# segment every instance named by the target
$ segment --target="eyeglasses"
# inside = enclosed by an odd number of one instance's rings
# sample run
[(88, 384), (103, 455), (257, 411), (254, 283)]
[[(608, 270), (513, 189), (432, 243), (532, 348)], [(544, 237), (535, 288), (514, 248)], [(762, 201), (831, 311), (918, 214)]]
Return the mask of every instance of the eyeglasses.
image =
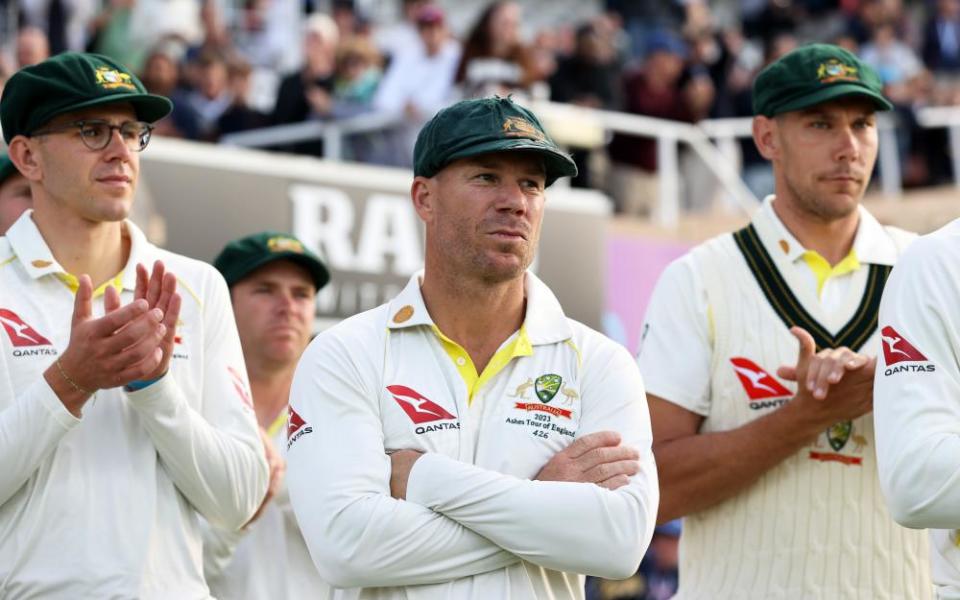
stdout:
[(121, 137), (129, 150), (137, 152), (141, 152), (149, 143), (154, 125), (141, 121), (126, 121), (117, 126), (105, 120), (80, 120), (61, 126), (35, 132), (30, 136), (38, 136), (78, 129), (82, 141), (87, 148), (96, 151), (104, 149), (109, 145), (114, 130), (119, 131)]

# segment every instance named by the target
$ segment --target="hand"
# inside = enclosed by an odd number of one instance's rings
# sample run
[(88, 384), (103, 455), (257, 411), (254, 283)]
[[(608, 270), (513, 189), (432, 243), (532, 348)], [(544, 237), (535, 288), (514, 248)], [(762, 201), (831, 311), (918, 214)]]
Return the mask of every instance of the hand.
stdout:
[[(97, 390), (121, 386), (144, 377), (155, 370), (162, 360), (161, 341), (167, 333), (161, 310), (150, 308), (145, 300), (139, 299), (121, 308), (118, 292), (111, 286), (106, 287), (105, 305), (114, 307), (105, 316), (95, 319), (92, 314), (92, 285), (89, 275), (80, 275), (76, 294), (69, 343), (59, 359), (60, 366), (50, 365), (44, 376), (70, 411), (77, 415), (89, 396), (78, 391), (73, 385), (93, 393)], [(66, 382), (63, 374), (70, 378)]]
[(405, 499), (410, 472), (414, 464), (424, 453), (413, 450), (398, 450), (389, 454), (391, 461), (391, 474), (390, 481), (391, 497), (402, 500)]
[(269, 470), (269, 484), (264, 498), (257, 510), (244, 526), (247, 527), (258, 519), (263, 513), (266, 507), (269, 503), (279, 492), (285, 475), (286, 463), (284, 459), (280, 454), (275, 445), (263, 427), (259, 427), (259, 432), (268, 464)]
[(601, 431), (585, 435), (577, 439), (566, 448), (555, 455), (540, 471), (534, 479), (544, 481), (565, 481), (587, 483), (594, 483), (610, 490), (614, 490), (629, 483), (629, 477), (639, 472), (640, 468), (638, 451), (632, 447), (620, 446), (621, 438), (619, 433), (611, 431)]
[(305, 97), (313, 113), (319, 116), (328, 116), (332, 110), (333, 104), (332, 96), (327, 91), (320, 87), (315, 85), (310, 85), (305, 90)]
[[(149, 307), (159, 309), (164, 315), (162, 323), (166, 329), (166, 333), (162, 340), (160, 345), (162, 356), (160, 363), (154, 371), (142, 378), (146, 380), (158, 379), (168, 371), (175, 344), (176, 330), (181, 304), (181, 296), (176, 292), (177, 280), (173, 273), (166, 272), (163, 262), (158, 260), (154, 264), (152, 273), (148, 275), (146, 268), (141, 264), (137, 264), (137, 278), (134, 295), (135, 300), (140, 299), (146, 300)], [(119, 297), (115, 303), (111, 302), (109, 297), (105, 297), (105, 308), (108, 313), (119, 307)]]
[(799, 342), (798, 360), (795, 367), (781, 366), (776, 373), (784, 379), (798, 382), (797, 394), (791, 404), (795, 404), (825, 427), (837, 422), (856, 418), (872, 410), (873, 379), (876, 362), (875, 358), (856, 353), (848, 348), (826, 349), (816, 353), (815, 342), (808, 332), (799, 327), (794, 327), (790, 330)]

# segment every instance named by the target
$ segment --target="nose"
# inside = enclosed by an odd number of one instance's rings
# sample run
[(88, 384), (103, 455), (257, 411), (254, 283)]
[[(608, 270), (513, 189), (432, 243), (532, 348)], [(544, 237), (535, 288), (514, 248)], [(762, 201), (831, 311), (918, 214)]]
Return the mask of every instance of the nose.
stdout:
[(497, 211), (509, 212), (517, 214), (523, 214), (528, 209), (528, 199), (520, 183), (518, 182), (509, 182), (501, 186), (500, 192), (497, 197)]
[(837, 161), (844, 162), (854, 162), (859, 159), (861, 150), (860, 145), (860, 141), (855, 130), (849, 124), (836, 128), (837, 136), (834, 152), (834, 157)]
[(133, 150), (129, 147), (118, 129), (115, 128), (110, 131), (110, 140), (105, 150), (109, 161), (115, 157), (127, 162), (131, 161)]

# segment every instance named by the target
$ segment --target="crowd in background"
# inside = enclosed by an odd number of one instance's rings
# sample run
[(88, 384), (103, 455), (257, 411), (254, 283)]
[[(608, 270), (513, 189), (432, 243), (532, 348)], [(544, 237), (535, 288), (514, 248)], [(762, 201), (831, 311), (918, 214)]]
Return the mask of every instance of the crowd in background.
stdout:
[[(501, 1), (482, 6), (473, 25), (455, 36), (442, 7), (423, 0), (399, 0), (400, 19), (375, 25), (354, 0), (329, 0), (320, 8), (311, 0), (190, 0), (6, 0), (2, 5), (3, 27), (16, 33), (3, 50), (0, 77), (66, 48), (106, 53), (140, 73), (149, 90), (172, 98), (177, 109), (159, 128), (158, 134), (207, 141), (250, 129), (315, 120), (336, 120), (372, 113), (396, 115), (396, 126), (351, 137), (344, 159), (409, 167), (416, 131), (437, 109), (457, 99), (499, 93), (685, 121), (751, 115), (751, 83), (762, 66), (808, 40), (831, 42), (850, 48), (880, 72), (895, 110), (904, 186), (942, 184), (952, 178), (945, 131), (918, 127), (916, 108), (960, 104), (960, 0), (715, 0), (609, 0), (598, 2), (596, 14), (584, 21), (530, 27), (537, 19), (524, 17), (525, 3)], [(616, 135), (603, 150), (571, 148), (582, 172), (573, 185), (601, 188), (611, 193), (622, 212), (647, 213), (656, 189), (657, 156), (655, 139)], [(742, 144), (744, 180), (759, 197), (772, 190), (770, 170), (747, 139)], [(278, 149), (323, 156), (323, 142), (317, 139), (283, 145)]]

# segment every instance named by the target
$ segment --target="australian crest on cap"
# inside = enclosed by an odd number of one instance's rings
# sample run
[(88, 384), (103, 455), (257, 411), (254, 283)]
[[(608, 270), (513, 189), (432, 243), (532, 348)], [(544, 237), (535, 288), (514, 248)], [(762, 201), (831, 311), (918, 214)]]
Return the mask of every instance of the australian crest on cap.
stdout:
[(97, 83), (106, 89), (127, 89), (136, 91), (136, 87), (131, 82), (131, 76), (127, 74), (107, 66), (101, 66), (96, 69), (95, 74)]
[(528, 121), (520, 117), (509, 117), (504, 120), (502, 127), (503, 135), (511, 137), (524, 137), (533, 139), (539, 141), (544, 141), (545, 137), (537, 128)]
[(825, 62), (820, 64), (817, 70), (817, 76), (821, 83), (827, 84), (839, 81), (859, 81), (858, 68), (844, 64), (835, 58), (831, 58)]
[(298, 240), (283, 236), (271, 237), (267, 242), (267, 246), (271, 252), (292, 252), (300, 254), (304, 252), (303, 246)]

